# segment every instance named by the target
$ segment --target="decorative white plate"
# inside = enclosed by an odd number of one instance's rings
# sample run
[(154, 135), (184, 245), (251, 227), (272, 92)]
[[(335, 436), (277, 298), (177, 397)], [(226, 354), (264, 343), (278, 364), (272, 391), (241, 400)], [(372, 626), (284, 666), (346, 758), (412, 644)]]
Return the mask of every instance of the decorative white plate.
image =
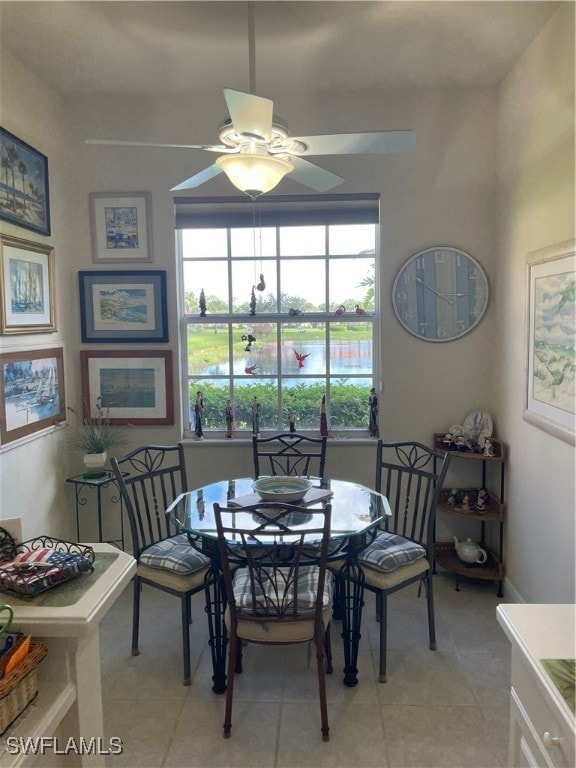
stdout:
[(277, 501), (287, 503), (292, 503), (301, 500), (312, 486), (312, 482), (304, 478), (293, 476), (276, 476), (258, 479), (254, 483), (254, 490), (264, 501)]
[(485, 438), (492, 436), (493, 428), (492, 416), (487, 412), (483, 410), (476, 410), (469, 413), (466, 417), (463, 424), (465, 435), (465, 439), (475, 442), (482, 448), (484, 445)]

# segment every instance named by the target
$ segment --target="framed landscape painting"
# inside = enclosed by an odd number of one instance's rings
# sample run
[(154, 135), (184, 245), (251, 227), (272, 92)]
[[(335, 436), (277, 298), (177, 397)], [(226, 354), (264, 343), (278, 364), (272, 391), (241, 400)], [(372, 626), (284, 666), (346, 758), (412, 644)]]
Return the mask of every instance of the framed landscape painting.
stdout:
[(152, 343), (168, 341), (168, 325), (166, 291), (166, 271), (133, 271), (120, 270), (116, 271), (79, 271), (81, 335), (83, 343)]
[(97, 404), (107, 411), (111, 424), (153, 425), (170, 425), (174, 423), (172, 360), (172, 351), (130, 350), (115, 351), (80, 351), (83, 406), (83, 416), (87, 418), (95, 413)]
[(3, 445), (66, 420), (63, 360), (63, 348), (54, 348), (20, 352), (12, 352), (0, 354), (0, 441)]
[(576, 266), (574, 241), (569, 241), (529, 253), (527, 259), (528, 327), (526, 407), (523, 414), (524, 420), (571, 444), (575, 444), (576, 396), (575, 380), (576, 358), (576, 294)]
[(48, 332), (56, 332), (54, 257), (54, 250), (51, 246), (2, 235), (0, 239), (0, 330), (3, 335)]
[(50, 235), (50, 215), (48, 169), (48, 161), (46, 156), (0, 126), (0, 156), (2, 167), (2, 173), (0, 177), (0, 218), (43, 235)]
[(151, 214), (151, 194), (146, 192), (135, 192), (133, 193), (90, 193), (89, 198), (92, 250), (92, 261), (106, 263), (149, 262), (153, 260)]

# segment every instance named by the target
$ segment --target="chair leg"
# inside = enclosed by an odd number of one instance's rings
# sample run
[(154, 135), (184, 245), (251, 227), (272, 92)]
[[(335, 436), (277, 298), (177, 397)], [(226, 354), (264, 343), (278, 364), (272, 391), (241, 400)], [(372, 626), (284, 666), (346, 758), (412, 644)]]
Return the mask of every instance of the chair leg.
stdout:
[(386, 666), (387, 646), (387, 594), (380, 592), (377, 595), (377, 602), (379, 602), (380, 614), (380, 640), (379, 663), (379, 682), (384, 684), (387, 680)]
[(425, 581), (425, 585), (427, 601), (429, 634), (429, 648), (432, 650), (436, 650), (435, 620), (433, 592), (433, 580), (431, 571), (429, 571)]
[(331, 625), (332, 624), (328, 623), (324, 635), (325, 652), (326, 662), (326, 674), (332, 674), (333, 670), (332, 661), (331, 638)]
[(135, 575), (133, 585), (133, 614), (132, 637), (132, 655), (136, 656), (140, 654), (138, 646), (139, 640), (139, 621), (140, 605), (141, 581), (139, 577)]
[(316, 629), (315, 638), (317, 664), (318, 682), (320, 706), (322, 741), (329, 741), (329, 730), (327, 710), (327, 703), (325, 681), (324, 654), (324, 647), (325, 633), (322, 632), (322, 627)]
[(381, 593), (377, 592), (375, 594), (375, 609), (376, 621), (380, 623), (382, 608), (382, 597)]
[(191, 685), (190, 650), (190, 633), (189, 628), (191, 612), (191, 606), (190, 595), (184, 592), (181, 597), (182, 630), (183, 663), (184, 671), (183, 684), (187, 686)]
[(229, 738), (231, 734), (231, 730), (232, 724), (231, 720), (232, 716), (233, 694), (235, 670), (237, 659), (237, 648), (241, 646), (241, 641), (239, 641), (235, 631), (231, 630), (229, 634), (228, 663), (226, 695), (225, 716), (223, 727), (223, 734), (224, 738)]

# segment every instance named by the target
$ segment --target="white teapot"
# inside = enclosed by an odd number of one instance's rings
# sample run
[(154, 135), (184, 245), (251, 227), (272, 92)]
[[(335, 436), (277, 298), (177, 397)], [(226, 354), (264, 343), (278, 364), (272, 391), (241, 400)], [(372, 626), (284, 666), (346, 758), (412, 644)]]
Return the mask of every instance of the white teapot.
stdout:
[(486, 562), (488, 558), (487, 552), (469, 537), (460, 543), (455, 535), (454, 537), (455, 549), (458, 557), (462, 562), (470, 564), (482, 564)]

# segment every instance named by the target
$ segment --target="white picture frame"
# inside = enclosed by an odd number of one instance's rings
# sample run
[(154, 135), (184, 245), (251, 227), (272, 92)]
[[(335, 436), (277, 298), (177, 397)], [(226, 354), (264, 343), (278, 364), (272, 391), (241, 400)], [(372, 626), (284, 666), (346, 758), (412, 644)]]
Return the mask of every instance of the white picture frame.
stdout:
[(528, 253), (526, 259), (527, 303), (526, 399), (523, 420), (570, 444), (575, 445), (576, 406), (574, 369), (576, 344), (575, 315), (576, 258), (574, 241), (570, 240)]
[(134, 192), (130, 193), (89, 193), (89, 199), (92, 257), (93, 263), (140, 263), (153, 261), (151, 211), (151, 194), (147, 192)]

